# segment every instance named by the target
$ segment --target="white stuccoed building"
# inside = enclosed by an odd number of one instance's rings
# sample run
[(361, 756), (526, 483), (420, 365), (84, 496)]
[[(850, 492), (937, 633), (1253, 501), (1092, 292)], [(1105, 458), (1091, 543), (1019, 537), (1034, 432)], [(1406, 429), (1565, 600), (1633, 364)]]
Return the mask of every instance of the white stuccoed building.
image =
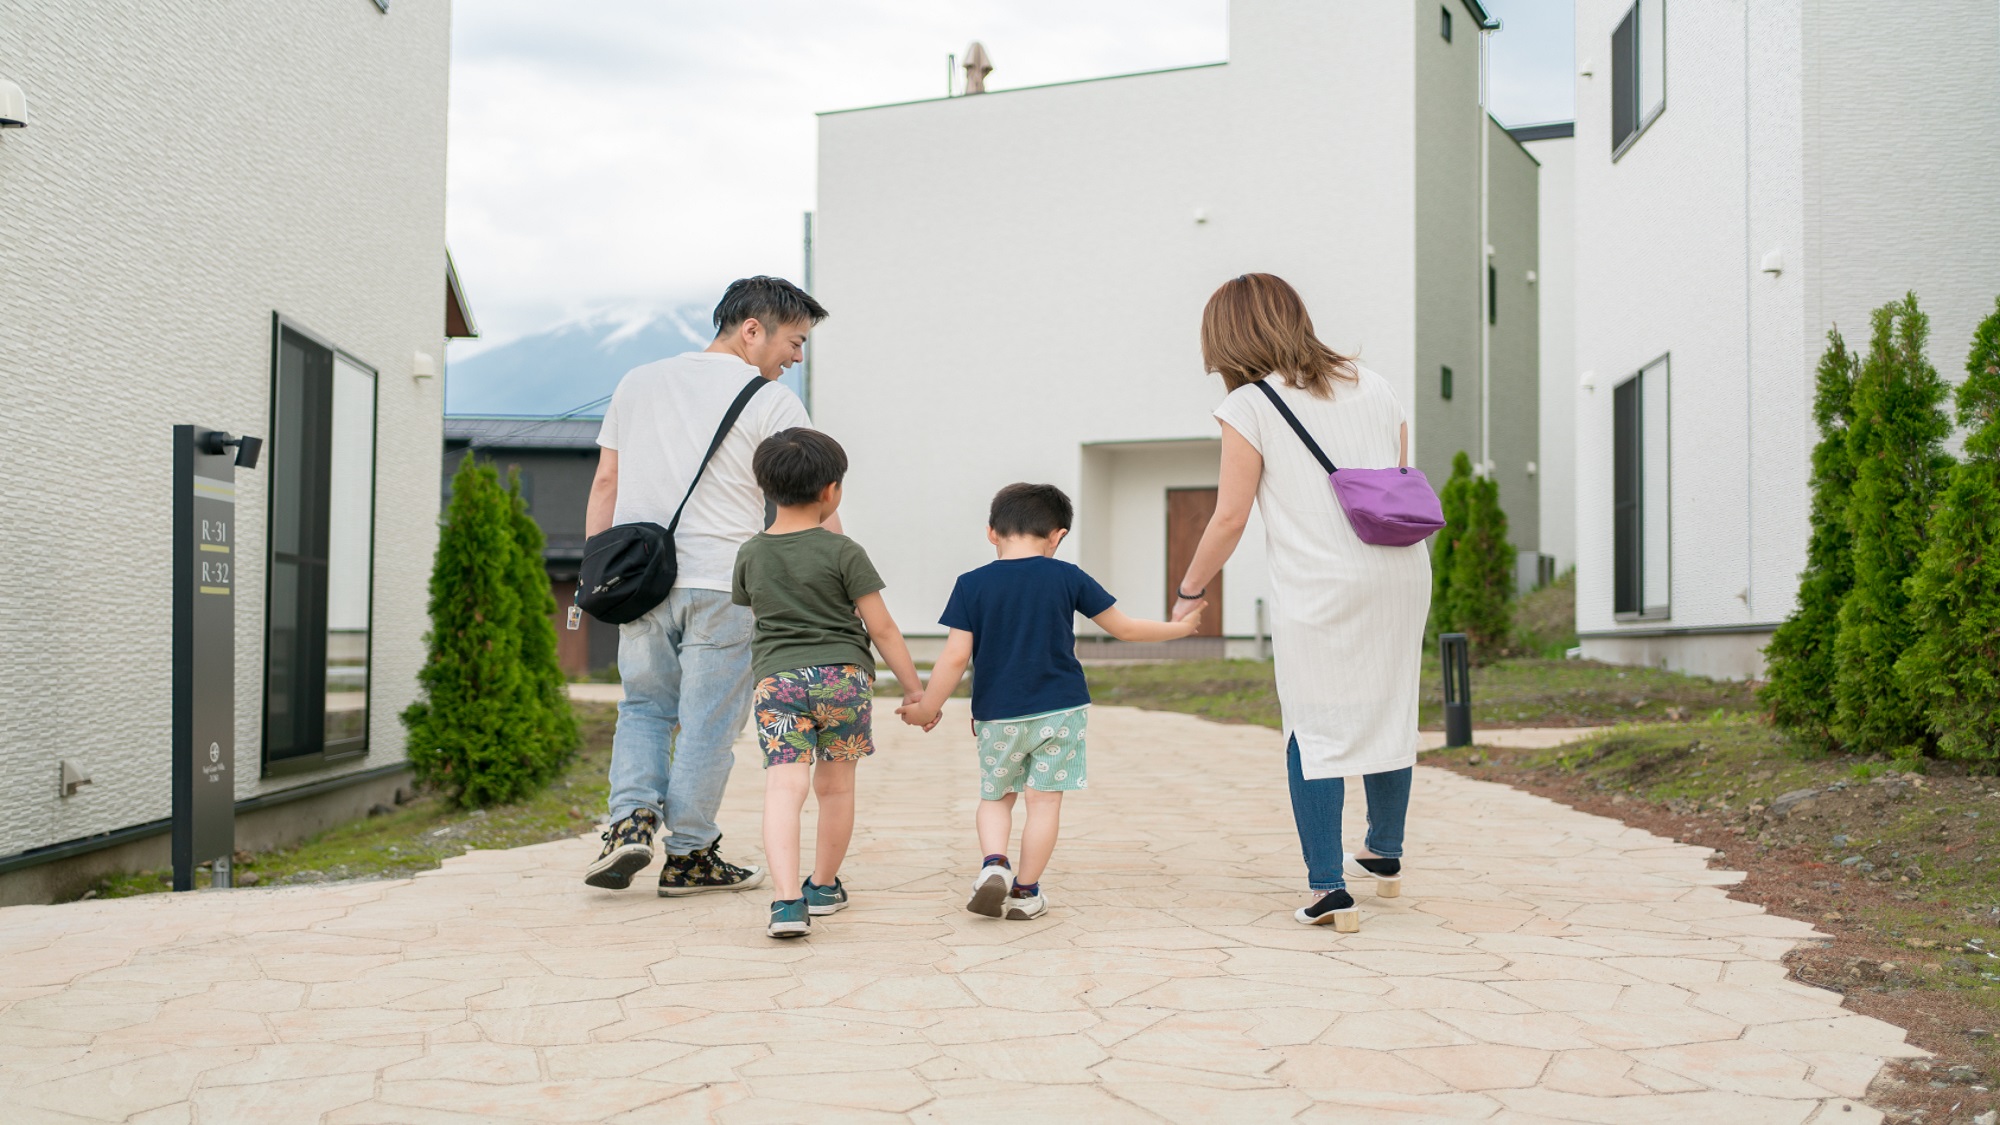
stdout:
[(1986, 0), (1945, 0), (1894, 12), (1857, 0), (1710, 3), (1679, 0), (1577, 0), (1578, 97), (1574, 155), (1576, 537), (1579, 629), (1586, 656), (1729, 677), (1760, 676), (1769, 633), (1792, 611), (1807, 544), (1814, 371), (1828, 328), (1838, 325), (1851, 348), (1867, 349), (1870, 310), (1913, 290), (1932, 319), (1932, 362), (1956, 383), (1973, 330), (2000, 292), (2000, 151), (1991, 117), (2000, 100), (2000, 9)]
[[(1480, 106), (1481, 7), (1470, 0), (1425, 4), (1337, 4), (1314, 0), (1234, 0), (1227, 63), (822, 114), (813, 290), (833, 314), (814, 335), (809, 392), (816, 423), (847, 443), (852, 463), (843, 518), (890, 583), (886, 596), (907, 632), (930, 635), (956, 575), (992, 559), (982, 530), (991, 493), (1017, 479), (1056, 483), (1078, 500), (1078, 526), (1061, 553), (1097, 575), (1132, 614), (1159, 616), (1212, 508), (1218, 466), (1220, 379), (1202, 373), (1198, 332), (1203, 305), (1219, 283), (1247, 271), (1276, 272), (1301, 290), (1323, 339), (1388, 377), (1412, 413), (1414, 461), (1440, 485), (1457, 450), (1492, 463), (1529, 582), (1538, 562), (1537, 163)], [(1268, 586), (1255, 524), (1222, 580), (1205, 647), (1247, 651)]]
[[(319, 4), (110, 4), (57, 0), (11, 7), (0, 25), (0, 77), (25, 91), (27, 127), (0, 131), (0, 568), (10, 577), (0, 588), (0, 905), (77, 894), (98, 872), (165, 866), (170, 808), (172, 424), (191, 423), (265, 438), (260, 466), (237, 472), (235, 736), (239, 846), (260, 847), (302, 836), (390, 798), (406, 777), (400, 712), (415, 696), (438, 507), (442, 360), (446, 336), (470, 333), (446, 259), (444, 223), (449, 4), (356, 0)], [(63, 763), (91, 780), (65, 797), (57, 784)]]

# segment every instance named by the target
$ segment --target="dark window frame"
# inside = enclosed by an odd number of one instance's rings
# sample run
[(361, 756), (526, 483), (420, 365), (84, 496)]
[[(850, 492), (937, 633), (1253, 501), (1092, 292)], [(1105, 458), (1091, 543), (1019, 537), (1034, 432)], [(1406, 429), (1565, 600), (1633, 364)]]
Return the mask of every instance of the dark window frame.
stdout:
[(1642, 6), (1649, 3), (1662, 5), (1659, 23), (1664, 39), (1665, 17), (1665, 0), (1634, 0), (1612, 32), (1610, 45), (1611, 125), (1612, 162), (1616, 163), (1663, 113), (1666, 106), (1664, 71), (1666, 67), (1666, 43), (1659, 44), (1659, 66), (1661, 70), (1661, 95), (1659, 104), (1648, 112), (1642, 101), (1644, 82), (1644, 61), (1647, 49), (1641, 17)]
[(1444, 41), (1450, 44), (1453, 40), (1453, 17), (1449, 6), (1441, 6), (1440, 10), (1441, 20), (1440, 32)]
[[(1645, 375), (1657, 368), (1671, 394), (1671, 353), (1651, 359), (1613, 388), (1613, 618), (1623, 622), (1670, 620), (1672, 595), (1662, 605), (1646, 605), (1647, 507), (1649, 502), (1671, 507), (1671, 481), (1659, 481), (1661, 496), (1649, 498), (1646, 487), (1646, 458)], [(1670, 447), (1671, 418), (1664, 431)], [(1671, 558), (1671, 532), (1669, 524), (1667, 549)]]
[(1442, 399), (1448, 401), (1452, 399), (1454, 390), (1453, 369), (1447, 365), (1441, 365), (1441, 383), (1440, 390)]
[[(260, 756), (262, 777), (274, 777), (309, 772), (365, 758), (372, 750), (368, 727), (372, 725), (375, 679), (373, 602), (379, 504), (381, 370), (275, 310), (272, 316), (269, 422), (267, 432), (273, 438), (266, 462), (272, 477), (265, 512), (264, 650), (260, 692)], [(369, 486), (369, 544), (366, 586), (368, 593), (368, 630), (363, 728), (357, 743), (329, 752), (324, 742), (324, 703), (326, 676), (325, 629), (327, 594), (323, 580), (316, 596), (315, 632), (322, 650), (310, 666), (317, 670), (318, 697), (321, 701), (318, 748), (274, 759), (271, 755), (271, 641), (278, 558), (276, 524), (278, 512), (277, 475), (282, 452), (275, 448), (282, 432), (280, 426), (282, 365), (287, 335), (328, 354), (329, 394), (333, 362), (342, 361), (369, 374), (371, 381)], [(324, 450), (324, 461), (331, 462), (331, 445)], [(325, 436), (330, 437), (332, 418), (328, 416)]]
[(1498, 321), (1497, 291), (1498, 287), (1497, 268), (1489, 259), (1487, 274), (1487, 309), (1489, 325), (1497, 327)]

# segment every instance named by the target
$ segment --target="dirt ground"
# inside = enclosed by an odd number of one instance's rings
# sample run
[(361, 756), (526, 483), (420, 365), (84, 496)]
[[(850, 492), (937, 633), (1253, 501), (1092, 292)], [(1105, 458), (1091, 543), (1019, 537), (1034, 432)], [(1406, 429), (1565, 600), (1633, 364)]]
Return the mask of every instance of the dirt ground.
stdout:
[(2000, 989), (2000, 835), (2000, 783), (1989, 777), (1920, 775), (1849, 759), (1798, 760), (1762, 726), (1740, 721), (1655, 728), (1556, 752), (1477, 749), (1428, 753), (1425, 762), (1513, 786), (1680, 841), (1717, 848), (1716, 866), (1749, 873), (1730, 893), (1777, 914), (1810, 921), (1831, 939), (1793, 952), (1787, 960), (1796, 979), (1841, 993), (1848, 1008), (1902, 1026), (1934, 1059), (1886, 1067), (1867, 1099), (1896, 1123), (1991, 1125), (2000, 1106)]

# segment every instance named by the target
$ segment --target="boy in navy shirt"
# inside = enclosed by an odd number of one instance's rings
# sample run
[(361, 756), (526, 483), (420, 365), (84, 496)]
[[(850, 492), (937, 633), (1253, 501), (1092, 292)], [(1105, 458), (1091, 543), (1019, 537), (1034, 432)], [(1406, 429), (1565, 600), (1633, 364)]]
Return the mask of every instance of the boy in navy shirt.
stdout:
[[(960, 576), (940, 620), (950, 633), (922, 700), (898, 709), (905, 721), (931, 730), (970, 662), (976, 668), (971, 705), (981, 767), (981, 798), (976, 827), (985, 857), (966, 908), (976, 914), (1020, 920), (1036, 918), (1048, 909), (1038, 883), (1056, 844), (1062, 793), (1087, 787), (1084, 735), (1090, 696), (1075, 650), (1073, 614), (1082, 613), (1119, 641), (1158, 642), (1190, 636), (1198, 626), (1201, 609), (1177, 623), (1134, 620), (1113, 605), (1116, 600), (1078, 566), (1052, 558), (1070, 528), (1074, 510), (1068, 497), (1053, 485), (1012, 484), (997, 493), (990, 508), (988, 537), (997, 549), (998, 561)], [(1007, 852), (1016, 795), (1025, 791), (1027, 808), (1018, 869), (1011, 879)]]

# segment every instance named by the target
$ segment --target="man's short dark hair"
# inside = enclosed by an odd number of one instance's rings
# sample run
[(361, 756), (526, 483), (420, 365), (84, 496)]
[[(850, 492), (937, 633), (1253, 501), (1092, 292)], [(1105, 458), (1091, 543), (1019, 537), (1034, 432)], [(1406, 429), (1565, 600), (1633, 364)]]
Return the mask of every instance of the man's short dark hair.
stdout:
[(776, 333), (782, 326), (803, 322), (814, 326), (828, 315), (827, 310), (803, 290), (785, 279), (761, 275), (732, 282), (715, 308), (712, 317), (718, 337), (730, 333), (746, 320), (755, 318), (769, 333)]
[(757, 483), (775, 505), (789, 507), (813, 503), (826, 486), (843, 480), (848, 467), (848, 459), (842, 447), (830, 436), (809, 428), (795, 427), (783, 430), (764, 440), (753, 454), (753, 470)]
[(994, 496), (989, 513), (989, 526), (998, 535), (1004, 537), (1025, 535), (1045, 538), (1060, 530), (1069, 530), (1073, 517), (1073, 506), (1066, 494), (1055, 485), (1016, 483), (1004, 487)]

